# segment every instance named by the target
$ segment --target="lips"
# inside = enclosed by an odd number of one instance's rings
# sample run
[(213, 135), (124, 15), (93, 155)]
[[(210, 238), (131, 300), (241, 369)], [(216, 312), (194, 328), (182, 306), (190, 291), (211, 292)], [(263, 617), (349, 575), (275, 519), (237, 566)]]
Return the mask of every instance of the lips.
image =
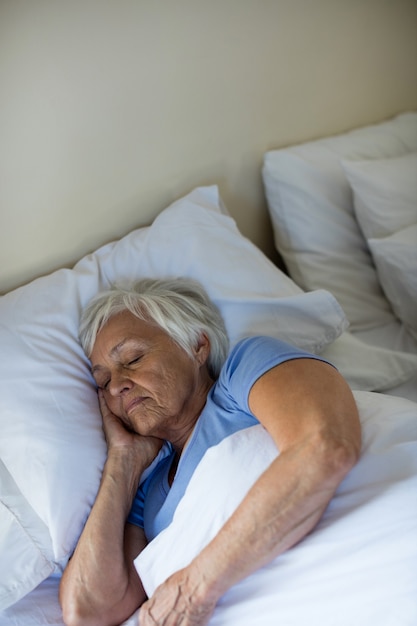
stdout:
[(125, 407), (125, 411), (128, 416), (136, 407), (143, 403), (145, 397), (137, 397), (130, 401)]

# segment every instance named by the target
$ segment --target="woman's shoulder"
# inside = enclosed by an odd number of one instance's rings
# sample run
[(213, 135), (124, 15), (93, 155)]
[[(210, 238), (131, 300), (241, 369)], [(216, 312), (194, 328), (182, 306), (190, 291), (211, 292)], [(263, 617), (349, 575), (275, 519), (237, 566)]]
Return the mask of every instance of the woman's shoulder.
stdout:
[(258, 335), (242, 338), (231, 349), (220, 374), (220, 380), (225, 384), (227, 384), (233, 379), (245, 380), (251, 384), (260, 375), (272, 367), (287, 360), (310, 355), (302, 350), (280, 339), (269, 336)]
[(314, 356), (302, 349), (283, 340), (276, 337), (261, 335), (243, 337), (233, 346), (229, 354), (228, 359), (240, 359), (249, 354), (258, 354), (266, 357), (270, 354), (277, 356), (282, 355), (285, 359), (294, 356), (298, 356), (302, 355), (309, 356)]
[(234, 406), (240, 406), (245, 410), (249, 410), (247, 405), (249, 391), (258, 378), (277, 365), (287, 360), (309, 355), (298, 348), (280, 339), (271, 336), (257, 335), (242, 338), (232, 347), (220, 373), (219, 378), (212, 390), (212, 394), (216, 401), (222, 404), (229, 403)]

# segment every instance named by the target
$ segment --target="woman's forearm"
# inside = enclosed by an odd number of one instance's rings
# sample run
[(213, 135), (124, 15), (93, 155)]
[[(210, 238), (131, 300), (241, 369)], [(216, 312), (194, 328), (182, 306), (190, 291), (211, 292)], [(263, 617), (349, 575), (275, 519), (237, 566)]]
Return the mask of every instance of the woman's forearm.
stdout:
[(233, 585), (298, 542), (316, 525), (342, 479), (357, 460), (357, 451), (330, 443), (329, 449), (326, 443), (310, 440), (281, 454), (255, 483), (239, 507), (212, 541), (194, 560), (189, 567), (190, 579), (203, 580), (204, 592), (208, 598), (217, 600)]
[[(60, 590), (60, 598), (66, 624), (98, 625), (115, 624), (128, 617), (144, 599), (145, 595), (135, 570), (125, 553), (125, 523), (143, 468), (135, 451), (126, 447), (111, 451), (105, 465), (98, 495), (75, 551), (63, 575)], [(145, 546), (145, 540), (138, 536), (136, 549), (137, 553)], [(119, 617), (120, 606), (126, 615)]]
[(323, 445), (317, 441), (306, 441), (282, 453), (258, 479), (234, 513), (211, 542), (201, 551), (187, 567), (173, 574), (157, 588), (153, 595), (142, 607), (140, 613), (140, 625), (144, 626), (153, 625), (156, 614), (162, 623), (190, 626), (207, 624), (218, 600), (230, 587), (264, 565), (302, 539), (317, 523), (340, 482), (357, 460), (357, 451), (349, 446)]

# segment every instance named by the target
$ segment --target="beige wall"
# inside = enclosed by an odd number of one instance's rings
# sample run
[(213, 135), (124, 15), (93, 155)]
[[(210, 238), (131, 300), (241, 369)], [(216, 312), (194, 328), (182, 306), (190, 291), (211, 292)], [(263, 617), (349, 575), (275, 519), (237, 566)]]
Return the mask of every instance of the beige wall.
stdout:
[(261, 184), (262, 156), (265, 150), (383, 120), (399, 112), (417, 108), (417, 1), (409, 0), (1, 0), (0, 9), (0, 291), (6, 291), (38, 275), (68, 265), (98, 246), (150, 221), (168, 203), (200, 184), (216, 183), (241, 230), (271, 256), (272, 240)]

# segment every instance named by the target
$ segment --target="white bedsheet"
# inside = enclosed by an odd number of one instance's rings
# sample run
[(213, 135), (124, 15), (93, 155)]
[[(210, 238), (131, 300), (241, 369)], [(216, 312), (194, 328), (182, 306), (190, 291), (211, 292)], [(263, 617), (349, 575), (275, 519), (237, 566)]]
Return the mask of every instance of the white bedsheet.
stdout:
[[(355, 393), (363, 426), (363, 452), (359, 462), (342, 483), (322, 519), (313, 532), (296, 546), (231, 589), (220, 601), (210, 622), (210, 626), (339, 626), (416, 626), (417, 619), (417, 404), (405, 399), (361, 391)], [(170, 527), (155, 539), (141, 555), (139, 567), (149, 593), (168, 575), (189, 561), (212, 536), (244, 495), (251, 482), (241, 480), (243, 464), (255, 441), (266, 453), (247, 470), (254, 480), (264, 464), (277, 453), (261, 426), (256, 426), (230, 437), (208, 452), (199, 465)], [(15, 605), (0, 614), (0, 626), (63, 626), (57, 599), (58, 578), (50, 578)], [(137, 625), (137, 616), (132, 616), (124, 626)]]

